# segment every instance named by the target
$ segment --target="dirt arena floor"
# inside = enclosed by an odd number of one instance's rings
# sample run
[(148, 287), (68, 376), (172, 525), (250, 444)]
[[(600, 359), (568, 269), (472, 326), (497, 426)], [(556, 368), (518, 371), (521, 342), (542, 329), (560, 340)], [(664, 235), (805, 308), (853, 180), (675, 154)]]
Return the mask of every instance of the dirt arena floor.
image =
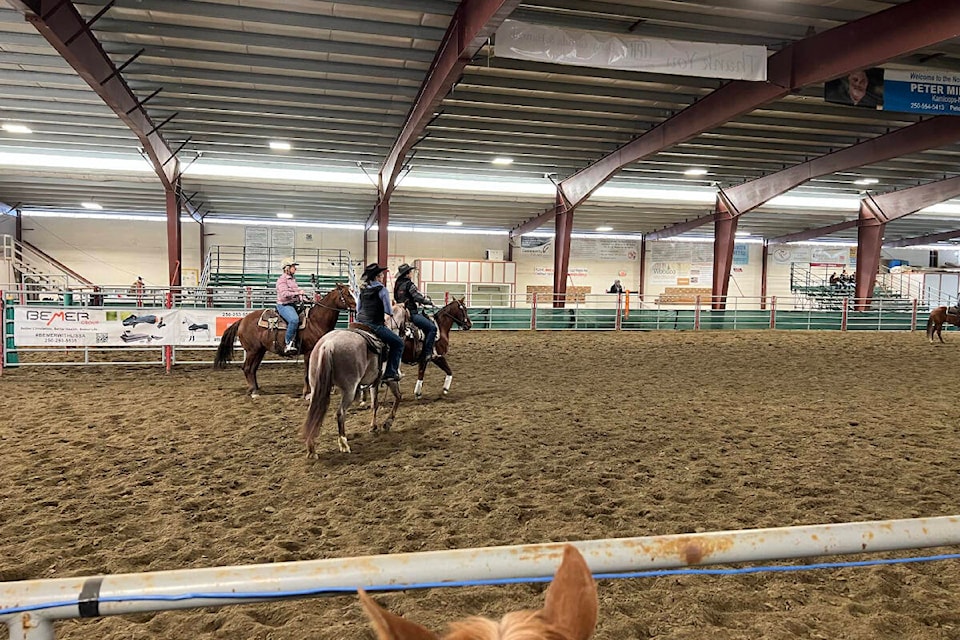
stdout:
[[(440, 400), (440, 370), (428, 371), (425, 400), (414, 400), (411, 371), (402, 385), (406, 393), (393, 433), (367, 433), (368, 412), (353, 415), (348, 424), (352, 455), (337, 453), (335, 426), (329, 419), (320, 436), (321, 460), (308, 462), (297, 434), (304, 415), (300, 367), (272, 365), (261, 370), (262, 398), (245, 398), (241, 372), (183, 365), (167, 376), (161, 368), (20, 368), (0, 377), (0, 581), (312, 559), (465, 547), (958, 514), (960, 510), (960, 334), (947, 334), (947, 345), (928, 345), (921, 333), (755, 332), (700, 333), (457, 333), (452, 336), (453, 390)], [(960, 639), (960, 561), (921, 564), (714, 577), (691, 576), (601, 581), (598, 639), (781, 638), (842, 639)], [(57, 623), (57, 639), (217, 638), (276, 640), (373, 638), (356, 597), (340, 597)], [(380, 596), (379, 602), (438, 631), (447, 620), (475, 613), (490, 616), (542, 604), (543, 585), (428, 590)], [(914, 555), (957, 552), (958, 548), (917, 551)]]

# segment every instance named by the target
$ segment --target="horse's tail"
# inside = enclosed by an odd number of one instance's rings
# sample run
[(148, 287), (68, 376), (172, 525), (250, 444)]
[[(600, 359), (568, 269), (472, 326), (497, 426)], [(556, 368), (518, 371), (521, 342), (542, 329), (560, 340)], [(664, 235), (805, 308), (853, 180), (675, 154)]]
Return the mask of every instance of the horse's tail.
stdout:
[(241, 322), (240, 319), (234, 323), (225, 331), (219, 344), (214, 362), (214, 367), (222, 369), (232, 361), (234, 346)]
[(317, 371), (316, 382), (313, 386), (311, 393), (311, 400), (307, 415), (301, 434), (308, 447), (312, 451), (313, 443), (319, 432), (325, 415), (329, 406), (333, 382), (333, 354), (323, 343), (314, 347), (318, 350)]

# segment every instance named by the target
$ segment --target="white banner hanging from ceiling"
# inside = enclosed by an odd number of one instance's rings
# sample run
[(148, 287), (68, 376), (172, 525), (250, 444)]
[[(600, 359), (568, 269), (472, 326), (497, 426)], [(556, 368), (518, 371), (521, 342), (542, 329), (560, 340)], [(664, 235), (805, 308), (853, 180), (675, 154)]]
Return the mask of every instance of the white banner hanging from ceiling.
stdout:
[(617, 36), (595, 32), (531, 24), (507, 19), (497, 31), (494, 52), (499, 57), (562, 64), (690, 76), (756, 81), (765, 81), (767, 77), (767, 52), (766, 47), (682, 41), (628, 36)]

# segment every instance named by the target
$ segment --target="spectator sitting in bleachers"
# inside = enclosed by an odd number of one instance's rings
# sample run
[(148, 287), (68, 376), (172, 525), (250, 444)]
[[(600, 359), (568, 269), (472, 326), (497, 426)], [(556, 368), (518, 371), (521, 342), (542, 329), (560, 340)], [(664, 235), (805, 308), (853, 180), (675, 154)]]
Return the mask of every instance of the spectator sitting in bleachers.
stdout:
[(837, 273), (833, 272), (829, 278), (829, 285), (836, 287), (840, 286), (841, 282), (839, 277)]

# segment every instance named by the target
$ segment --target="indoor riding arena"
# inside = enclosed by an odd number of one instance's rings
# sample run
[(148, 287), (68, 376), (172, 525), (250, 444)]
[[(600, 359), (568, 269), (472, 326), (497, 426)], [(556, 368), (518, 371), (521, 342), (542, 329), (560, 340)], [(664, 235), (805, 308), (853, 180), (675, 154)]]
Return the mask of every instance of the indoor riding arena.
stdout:
[[(353, 454), (338, 453), (332, 416), (323, 425), (316, 460), (308, 461), (298, 434), (304, 415), (298, 366), (264, 368), (260, 399), (246, 398), (241, 372), (186, 365), (167, 375), (156, 369), (22, 369), (4, 377), (3, 411), (17, 417), (4, 433), (3, 523), (4, 580), (162, 570), (502, 545), (950, 515), (960, 486), (960, 442), (951, 370), (960, 341), (935, 349), (915, 333), (746, 331), (742, 332), (457, 332), (451, 338), (452, 390), (442, 398), (440, 370), (427, 371), (423, 400), (414, 401), (409, 377), (395, 427), (387, 434), (369, 434), (369, 411), (355, 410), (347, 422)], [(599, 638), (958, 638), (960, 632), (956, 600), (960, 571), (956, 559), (917, 564), (712, 576), (691, 575), (599, 581)], [(366, 622), (355, 595), (333, 598), (63, 622), (57, 637), (111, 639), (160, 637), (334, 639), (364, 637)], [(384, 596), (381, 601), (437, 630), (449, 619), (541, 606), (542, 585), (432, 589)]]
[(355, 640), (780, 640), (960, 640), (960, 415), (957, 381), (960, 345), (960, 1), (935, 0), (0, 0), (0, 529), (0, 640)]

